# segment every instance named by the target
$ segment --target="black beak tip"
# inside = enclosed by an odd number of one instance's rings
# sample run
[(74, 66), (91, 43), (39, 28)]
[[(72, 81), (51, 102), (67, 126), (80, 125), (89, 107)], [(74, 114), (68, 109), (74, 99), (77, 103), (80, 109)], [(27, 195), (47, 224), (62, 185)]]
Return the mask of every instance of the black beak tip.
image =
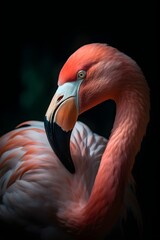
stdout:
[(61, 162), (70, 173), (74, 174), (75, 172), (75, 167), (72, 160), (70, 152), (70, 141), (71, 131), (67, 132), (63, 131), (63, 129), (58, 125), (55, 122), (51, 121), (51, 124), (47, 119), (45, 115), (44, 123), (46, 134), (47, 134), (48, 140), (53, 150)]

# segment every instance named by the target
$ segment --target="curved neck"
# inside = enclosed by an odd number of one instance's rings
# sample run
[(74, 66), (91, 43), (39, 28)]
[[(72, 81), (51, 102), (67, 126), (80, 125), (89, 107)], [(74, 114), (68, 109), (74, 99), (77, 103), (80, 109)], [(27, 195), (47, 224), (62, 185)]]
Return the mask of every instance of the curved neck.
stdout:
[(70, 226), (71, 225), (75, 227), (75, 232), (80, 232), (81, 237), (83, 235), (89, 237), (98, 235), (99, 232), (103, 233), (104, 229), (109, 231), (117, 219), (119, 215), (123, 202), (123, 198), (126, 184), (130, 175), (134, 163), (135, 157), (140, 148), (143, 136), (144, 136), (149, 119), (149, 92), (148, 87), (144, 79), (142, 79), (138, 84), (133, 81), (133, 84), (123, 89), (123, 93), (119, 97), (114, 99), (116, 103), (116, 114), (113, 129), (102, 157), (98, 172), (88, 201), (85, 206), (80, 209), (79, 212), (73, 210), (71, 223), (69, 219), (66, 225)]
[(125, 185), (128, 181), (128, 177), (129, 177), (134, 163), (135, 157), (140, 148), (143, 136), (145, 135), (146, 128), (149, 120), (149, 97), (148, 88), (145, 82), (142, 82), (143, 88), (143, 94), (140, 86), (140, 90), (136, 88), (134, 92), (127, 89), (126, 92), (123, 92), (123, 95), (116, 100), (116, 105), (117, 107), (115, 120), (111, 135), (101, 160), (101, 162), (95, 181), (89, 200), (82, 213), (82, 222), (85, 229), (86, 225), (88, 230), (93, 228), (98, 230), (99, 226), (101, 226), (101, 232), (104, 228), (110, 230), (116, 219), (121, 208), (123, 200), (123, 194), (125, 189)]

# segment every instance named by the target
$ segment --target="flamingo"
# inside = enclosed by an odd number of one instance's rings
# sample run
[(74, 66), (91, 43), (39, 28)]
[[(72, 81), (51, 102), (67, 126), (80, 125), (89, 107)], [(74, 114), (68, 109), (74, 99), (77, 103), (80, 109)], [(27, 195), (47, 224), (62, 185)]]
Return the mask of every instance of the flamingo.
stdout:
[[(134, 181), (132, 171), (137, 153), (140, 151), (142, 141), (146, 133), (149, 117), (150, 106), (149, 87), (142, 71), (134, 60), (119, 50), (105, 43), (90, 43), (80, 47), (67, 59), (59, 74), (58, 81), (58, 87), (46, 112), (44, 122), (31, 120), (21, 123), (17, 127), (0, 138), (0, 219), (7, 223), (16, 223), (29, 231), (38, 232), (42, 239), (104, 239), (122, 219), (126, 218), (128, 208), (132, 209), (137, 219), (141, 225), (138, 203), (134, 191)], [(84, 112), (109, 99), (113, 100), (116, 105), (116, 112), (112, 130), (108, 139), (95, 133), (85, 124), (79, 121), (78, 116)]]

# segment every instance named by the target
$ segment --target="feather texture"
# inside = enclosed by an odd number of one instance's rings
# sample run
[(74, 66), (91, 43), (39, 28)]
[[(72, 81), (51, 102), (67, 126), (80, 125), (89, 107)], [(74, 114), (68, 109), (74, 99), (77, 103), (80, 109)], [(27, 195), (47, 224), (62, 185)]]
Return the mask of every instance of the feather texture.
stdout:
[(71, 150), (77, 173), (76, 175), (70, 174), (59, 161), (49, 145), (42, 122), (29, 121), (19, 125), (16, 129), (5, 135), (0, 139), (0, 194), (1, 198), (0, 207), (0, 218), (5, 219), (7, 221), (20, 223), (28, 228), (34, 229), (36, 224), (40, 226), (47, 227), (51, 224), (53, 216), (57, 215), (64, 211), (65, 207), (70, 205), (71, 209), (79, 208), (85, 204), (90, 194), (99, 165), (101, 157), (106, 145), (106, 139), (94, 133), (84, 124), (80, 122), (77, 122), (72, 133), (71, 140)]

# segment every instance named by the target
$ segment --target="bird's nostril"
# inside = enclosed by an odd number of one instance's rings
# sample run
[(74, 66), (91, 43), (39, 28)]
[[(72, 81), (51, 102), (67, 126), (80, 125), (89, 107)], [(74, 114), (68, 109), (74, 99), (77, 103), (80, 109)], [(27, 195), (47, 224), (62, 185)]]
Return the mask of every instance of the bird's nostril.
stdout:
[(57, 103), (65, 96), (63, 95), (62, 95), (57, 98)]

